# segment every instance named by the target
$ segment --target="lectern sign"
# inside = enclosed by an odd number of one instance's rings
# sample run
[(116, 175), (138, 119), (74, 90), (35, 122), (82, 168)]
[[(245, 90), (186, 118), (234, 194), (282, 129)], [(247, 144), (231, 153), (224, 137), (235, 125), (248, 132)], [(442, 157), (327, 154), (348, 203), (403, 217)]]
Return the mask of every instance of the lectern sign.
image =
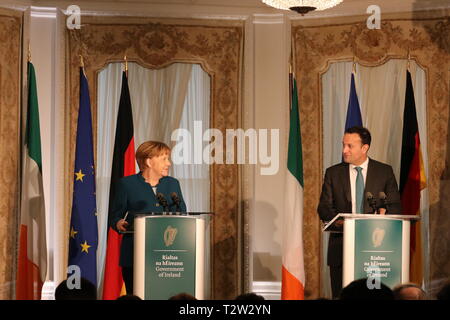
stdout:
[(373, 278), (392, 288), (401, 282), (402, 268), (402, 242), (403, 226), (401, 220), (385, 219), (356, 219), (355, 224), (355, 248), (354, 271), (354, 279), (367, 278)]
[(325, 225), (323, 230), (327, 232), (339, 232), (336, 226), (336, 221), (344, 219), (344, 228), (339, 229), (344, 233), (343, 240), (343, 288), (354, 280), (364, 278), (369, 278), (368, 285), (378, 288), (380, 282), (392, 288), (397, 284), (409, 281), (409, 265), (410, 233), (411, 223), (420, 219), (420, 217), (415, 215), (392, 215), (340, 213)]
[(147, 219), (145, 226), (145, 232), (147, 235), (145, 247), (145, 299), (160, 299), (165, 300), (174, 295), (183, 292), (195, 295), (196, 265), (196, 223), (195, 219), (187, 217), (167, 217), (158, 219)]

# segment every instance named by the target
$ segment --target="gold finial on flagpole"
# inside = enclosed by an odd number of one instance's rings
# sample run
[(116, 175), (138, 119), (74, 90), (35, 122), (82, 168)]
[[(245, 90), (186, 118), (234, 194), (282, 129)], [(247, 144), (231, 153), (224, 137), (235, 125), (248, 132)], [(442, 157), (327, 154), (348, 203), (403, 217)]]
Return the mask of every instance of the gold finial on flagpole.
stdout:
[(125, 70), (126, 76), (128, 76), (128, 64), (127, 55), (125, 54), (124, 58)]
[(30, 41), (28, 44), (28, 54), (27, 59), (28, 59), (27, 61), (31, 63), (31, 50)]
[(353, 56), (353, 61), (352, 70), (353, 74), (356, 74), (356, 65), (355, 56)]
[(407, 59), (407, 70), (410, 71), (410, 61), (411, 59), (410, 50), (408, 46)]
[(79, 57), (80, 55), (80, 67), (84, 68), (84, 60), (82, 55), (80, 53)]

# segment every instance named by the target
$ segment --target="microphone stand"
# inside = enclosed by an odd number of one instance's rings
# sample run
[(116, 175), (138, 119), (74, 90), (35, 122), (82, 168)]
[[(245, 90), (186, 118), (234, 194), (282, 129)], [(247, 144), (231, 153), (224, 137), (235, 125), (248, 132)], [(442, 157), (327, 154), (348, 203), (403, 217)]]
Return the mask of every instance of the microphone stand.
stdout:
[(159, 203), (163, 208), (164, 213), (165, 212), (166, 212), (170, 211), (168, 209), (168, 205), (167, 201), (164, 196), (160, 193), (156, 193), (158, 194), (156, 195)]
[(381, 205), (378, 209), (383, 208), (386, 210), (385, 214), (389, 213), (388, 212), (388, 208), (389, 202), (388, 202), (386, 194), (384, 192), (380, 192), (379, 198), (380, 196)]
[(371, 204), (370, 205), (373, 210), (374, 214), (379, 214), (379, 209), (376, 203), (376, 199), (372, 199), (371, 202)]
[(171, 195), (173, 203), (174, 202), (176, 206), (176, 212), (180, 212), (181, 211), (180, 204), (180, 200), (176, 193), (174, 191)]
[(377, 202), (376, 200), (370, 192), (367, 196), (367, 200), (369, 203), (369, 205), (372, 209), (374, 213), (375, 214), (379, 214), (378, 208), (377, 206)]

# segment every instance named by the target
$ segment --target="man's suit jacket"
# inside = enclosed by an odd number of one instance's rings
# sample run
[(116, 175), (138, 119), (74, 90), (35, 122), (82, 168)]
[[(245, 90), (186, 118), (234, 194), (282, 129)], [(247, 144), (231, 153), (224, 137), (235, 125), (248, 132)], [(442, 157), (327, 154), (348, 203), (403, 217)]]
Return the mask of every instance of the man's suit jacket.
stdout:
[[(352, 213), (352, 208), (351, 189), (350, 184), (349, 163), (340, 163), (327, 169), (325, 175), (319, 205), (317, 210), (322, 221), (331, 221), (338, 213)], [(401, 205), (400, 196), (397, 183), (391, 166), (371, 159), (369, 159), (366, 179), (365, 183), (364, 202), (364, 213), (371, 214), (374, 212), (366, 199), (366, 193), (371, 192), (374, 197), (378, 198), (380, 192), (385, 192), (388, 202), (388, 214), (401, 214)], [(331, 266), (338, 266), (342, 265), (342, 248), (343, 237), (342, 233), (330, 233), (327, 260), (327, 264)]]
[[(110, 226), (117, 231), (116, 225), (119, 220), (122, 219), (127, 211), (130, 212), (126, 220), (129, 222), (133, 221), (135, 212), (163, 212), (163, 208), (159, 204), (150, 184), (146, 183), (141, 171), (140, 173), (122, 178), (117, 183), (115, 199), (114, 199), (110, 214), (112, 218), (110, 222)], [(186, 207), (178, 180), (169, 176), (161, 178), (157, 187), (157, 192), (162, 193), (167, 201), (169, 206), (169, 211), (176, 211), (176, 206), (171, 197), (171, 192), (176, 192), (180, 200), (180, 212), (186, 212)], [(128, 233), (123, 236), (120, 253), (120, 266), (125, 267), (133, 267), (133, 234)]]

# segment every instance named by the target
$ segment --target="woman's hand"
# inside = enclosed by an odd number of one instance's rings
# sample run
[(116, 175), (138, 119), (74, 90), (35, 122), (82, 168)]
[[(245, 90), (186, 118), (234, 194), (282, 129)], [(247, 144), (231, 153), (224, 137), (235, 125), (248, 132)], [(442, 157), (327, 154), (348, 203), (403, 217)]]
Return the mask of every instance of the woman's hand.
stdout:
[(127, 231), (126, 227), (128, 226), (128, 222), (126, 220), (122, 219), (120, 220), (116, 223), (116, 227), (119, 231), (123, 232)]

